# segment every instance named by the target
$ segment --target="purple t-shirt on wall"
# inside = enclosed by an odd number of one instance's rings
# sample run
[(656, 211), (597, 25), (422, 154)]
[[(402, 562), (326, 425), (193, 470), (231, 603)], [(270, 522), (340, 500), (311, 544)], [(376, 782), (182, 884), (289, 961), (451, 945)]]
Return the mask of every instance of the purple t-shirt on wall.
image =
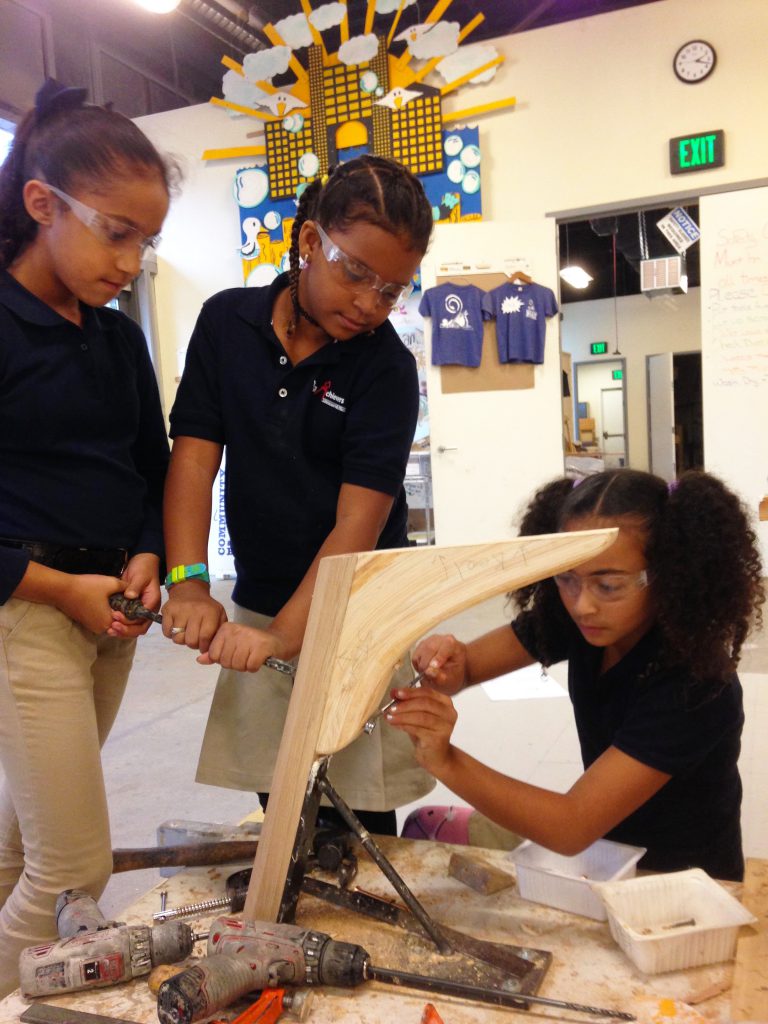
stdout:
[(486, 314), (496, 318), (496, 330), (500, 363), (526, 362), (539, 364), (543, 362), (546, 327), (545, 320), (559, 311), (553, 291), (536, 283), (522, 284), (508, 282), (485, 294), (483, 309)]
[(421, 315), (433, 319), (431, 361), (433, 365), (456, 364), (473, 367), (479, 366), (481, 361), (483, 333), (483, 321), (493, 317), (483, 309), (483, 300), (486, 293), (475, 285), (458, 285), (449, 282), (429, 289), (424, 293), (419, 308)]

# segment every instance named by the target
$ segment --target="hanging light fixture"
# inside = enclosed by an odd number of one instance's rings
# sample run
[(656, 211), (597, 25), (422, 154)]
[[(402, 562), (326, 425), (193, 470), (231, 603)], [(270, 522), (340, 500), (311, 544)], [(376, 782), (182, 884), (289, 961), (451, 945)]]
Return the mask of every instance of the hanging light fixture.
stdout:
[(586, 288), (593, 279), (582, 267), (570, 264), (568, 223), (565, 225), (566, 241), (566, 266), (560, 270), (560, 275), (563, 280), (574, 288), (581, 289)]
[(153, 13), (162, 14), (170, 13), (178, 7), (180, 0), (135, 0), (136, 3), (143, 8)]

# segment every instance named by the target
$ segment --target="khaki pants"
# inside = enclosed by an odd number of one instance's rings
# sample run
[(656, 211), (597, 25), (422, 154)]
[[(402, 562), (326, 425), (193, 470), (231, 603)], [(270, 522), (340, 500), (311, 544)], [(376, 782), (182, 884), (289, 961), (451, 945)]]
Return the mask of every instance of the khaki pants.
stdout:
[(56, 936), (54, 908), (58, 893), (69, 888), (82, 888), (98, 900), (112, 870), (111, 840), (100, 753), (118, 711), (133, 658), (135, 642), (94, 635), (52, 607), (13, 599), (0, 607), (0, 759), (5, 775), (0, 797), (0, 997), (18, 986), (17, 963), (22, 948)]

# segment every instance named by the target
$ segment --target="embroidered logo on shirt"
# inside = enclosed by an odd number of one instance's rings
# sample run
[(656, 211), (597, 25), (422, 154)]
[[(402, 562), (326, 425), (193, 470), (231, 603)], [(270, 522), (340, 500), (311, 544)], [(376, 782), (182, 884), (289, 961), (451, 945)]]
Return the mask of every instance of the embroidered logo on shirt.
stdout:
[(450, 318), (444, 317), (440, 322), (440, 327), (444, 329), (452, 329), (471, 330), (471, 325), (468, 312), (464, 308), (461, 298), (457, 295), (452, 293), (445, 298), (444, 306), (447, 313), (451, 314)]
[(332, 389), (332, 382), (328, 380), (320, 384), (313, 380), (312, 393), (321, 395), (321, 402), (338, 411), (345, 412), (345, 398), (336, 394)]

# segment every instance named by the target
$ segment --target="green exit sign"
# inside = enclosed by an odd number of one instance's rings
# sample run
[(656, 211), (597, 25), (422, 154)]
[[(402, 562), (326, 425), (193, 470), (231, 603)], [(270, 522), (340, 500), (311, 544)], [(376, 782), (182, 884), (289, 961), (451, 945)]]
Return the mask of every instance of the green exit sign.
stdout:
[(612, 380), (623, 380), (623, 369), (616, 369), (612, 371)]
[(605, 354), (607, 351), (607, 341), (599, 341), (601, 342), (590, 343), (590, 353), (593, 355)]
[(685, 173), (719, 167), (724, 165), (724, 130), (717, 130), (704, 133), (677, 137), (670, 140), (669, 144), (670, 152), (670, 170), (672, 174)]

